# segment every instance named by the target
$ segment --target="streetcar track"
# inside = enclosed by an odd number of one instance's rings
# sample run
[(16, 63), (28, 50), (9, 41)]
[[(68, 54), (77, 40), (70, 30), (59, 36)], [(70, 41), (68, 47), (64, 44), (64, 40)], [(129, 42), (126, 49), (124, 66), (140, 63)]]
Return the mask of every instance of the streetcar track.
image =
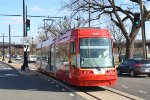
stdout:
[(133, 100), (137, 100), (135, 99), (130, 97), (122, 94), (118, 92), (108, 89), (106, 90), (119, 95), (127, 98)]
[(87, 94), (88, 95), (89, 95), (98, 100), (103, 100), (87, 92), (81, 91)]
[[(72, 91), (73, 88), (74, 91), (79, 91), (84, 93), (89, 96), (90, 96), (96, 100), (101, 100), (103, 99), (99, 98), (92, 94), (87, 92), (84, 90), (77, 88), (71, 86), (67, 84), (63, 81), (59, 80), (54, 77), (51, 77), (47, 74), (42, 72), (38, 72), (43, 75), (45, 75), (42, 77), (46, 76), (47, 78), (55, 83), (59, 84), (61, 86), (65, 87), (65, 88)], [(105, 90), (110, 92), (113, 93), (114, 93), (121, 96), (131, 100), (138, 100), (136, 99), (135, 99), (129, 96), (123, 94), (109, 89), (105, 87), (100, 87), (100, 89), (96, 91), (99, 92), (97, 91), (101, 92), (99, 91), (105, 91)], [(70, 89), (71, 87), (72, 89)], [(93, 91), (92, 89), (91, 91)], [(68, 88), (69, 86), (69, 89)]]

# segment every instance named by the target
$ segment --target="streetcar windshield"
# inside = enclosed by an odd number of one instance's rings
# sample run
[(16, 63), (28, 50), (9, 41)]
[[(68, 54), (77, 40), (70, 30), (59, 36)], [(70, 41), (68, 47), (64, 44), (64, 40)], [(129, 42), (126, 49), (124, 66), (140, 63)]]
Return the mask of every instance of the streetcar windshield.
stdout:
[(80, 67), (83, 68), (88, 68), (86, 67), (93, 68), (97, 68), (95, 67), (104, 68), (113, 67), (113, 60), (112, 47), (112, 43), (111, 39), (107, 38), (81, 38), (80, 41)]

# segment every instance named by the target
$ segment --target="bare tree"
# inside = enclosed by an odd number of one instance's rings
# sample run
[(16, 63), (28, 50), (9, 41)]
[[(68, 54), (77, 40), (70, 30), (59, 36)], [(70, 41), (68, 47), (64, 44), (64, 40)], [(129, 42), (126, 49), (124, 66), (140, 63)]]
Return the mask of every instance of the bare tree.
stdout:
[(43, 33), (42, 31), (39, 36), (41, 39), (41, 37), (45, 39), (47, 37), (44, 37), (45, 32), (48, 34), (49, 38), (57, 38), (55, 37), (59, 36), (59, 34), (71, 29), (71, 28), (82, 27), (88, 22), (83, 18), (80, 16), (79, 16), (75, 18), (72, 16), (68, 16), (70, 17), (64, 17), (64, 19), (54, 20), (53, 19), (52, 23), (48, 24), (50, 23), (46, 23), (45, 26), (42, 26), (41, 29), (43, 29)]
[(120, 63), (122, 61), (121, 54), (122, 56), (122, 52), (121, 52), (123, 48), (123, 43), (124, 45), (125, 38), (120, 29), (113, 24), (115, 23), (110, 23), (112, 24), (108, 26), (108, 28), (110, 31), (110, 32), (112, 35), (115, 42), (115, 44), (118, 50), (118, 54), (119, 56), (118, 57)]
[(39, 32), (41, 33), (37, 36), (36, 40), (37, 38), (37, 41), (43, 42), (42, 41), (46, 40), (46, 36), (43, 32)]
[[(125, 59), (130, 58), (134, 57), (133, 56), (132, 50), (135, 39), (139, 30), (141, 26), (136, 27), (134, 24), (134, 19), (135, 7), (137, 12), (137, 9), (140, 9), (139, 4), (138, 6), (139, 3), (135, 1), (140, 1), (138, 0), (132, 0), (135, 2), (131, 4), (133, 5), (132, 6), (128, 5), (125, 6), (127, 7), (121, 7), (121, 3), (119, 6), (118, 1), (119, 0), (91, 0), (89, 3), (89, 0), (69, 0), (69, 3), (65, 5), (65, 7), (70, 9), (75, 14), (77, 14), (79, 12), (85, 12), (89, 11), (89, 6), (90, 8), (91, 14), (96, 14), (98, 15), (94, 17), (96, 18), (91, 18), (90, 21), (99, 19), (103, 16), (107, 16), (107, 20), (109, 18), (121, 31), (124, 36), (126, 40), (126, 54)], [(145, 16), (146, 18), (144, 19), (150, 19), (150, 11), (147, 10), (145, 6), (144, 8)], [(125, 22), (127, 22), (131, 24), (131, 30), (127, 29), (125, 26)], [(124, 1), (119, 1), (122, 2)]]

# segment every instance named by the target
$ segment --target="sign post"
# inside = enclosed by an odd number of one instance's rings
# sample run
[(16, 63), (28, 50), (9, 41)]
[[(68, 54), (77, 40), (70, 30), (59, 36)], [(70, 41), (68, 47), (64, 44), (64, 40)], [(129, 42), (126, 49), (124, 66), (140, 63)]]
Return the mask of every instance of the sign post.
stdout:
[(27, 51), (29, 52), (30, 50), (30, 41), (29, 37), (24, 37), (23, 42), (24, 40), (24, 51), (28, 52)]

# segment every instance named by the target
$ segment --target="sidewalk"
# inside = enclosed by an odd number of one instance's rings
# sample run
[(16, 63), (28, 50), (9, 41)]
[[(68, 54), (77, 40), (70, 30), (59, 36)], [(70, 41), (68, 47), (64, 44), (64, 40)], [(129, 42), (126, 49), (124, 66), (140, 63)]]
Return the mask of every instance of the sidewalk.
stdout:
[(29, 68), (26, 68), (23, 72), (21, 69), (21, 65), (22, 67), (23, 63), (20, 63), (14, 60), (12, 60), (12, 63), (8, 63), (9, 59), (7, 58), (5, 58), (5, 61), (0, 60), (1, 62), (11, 66), (13, 69), (17, 70), (20, 74), (28, 76), (29, 74), (29, 76), (32, 75), (37, 75), (37, 71), (36, 73), (37, 67), (36, 69), (35, 65), (31, 64), (28, 64)]

